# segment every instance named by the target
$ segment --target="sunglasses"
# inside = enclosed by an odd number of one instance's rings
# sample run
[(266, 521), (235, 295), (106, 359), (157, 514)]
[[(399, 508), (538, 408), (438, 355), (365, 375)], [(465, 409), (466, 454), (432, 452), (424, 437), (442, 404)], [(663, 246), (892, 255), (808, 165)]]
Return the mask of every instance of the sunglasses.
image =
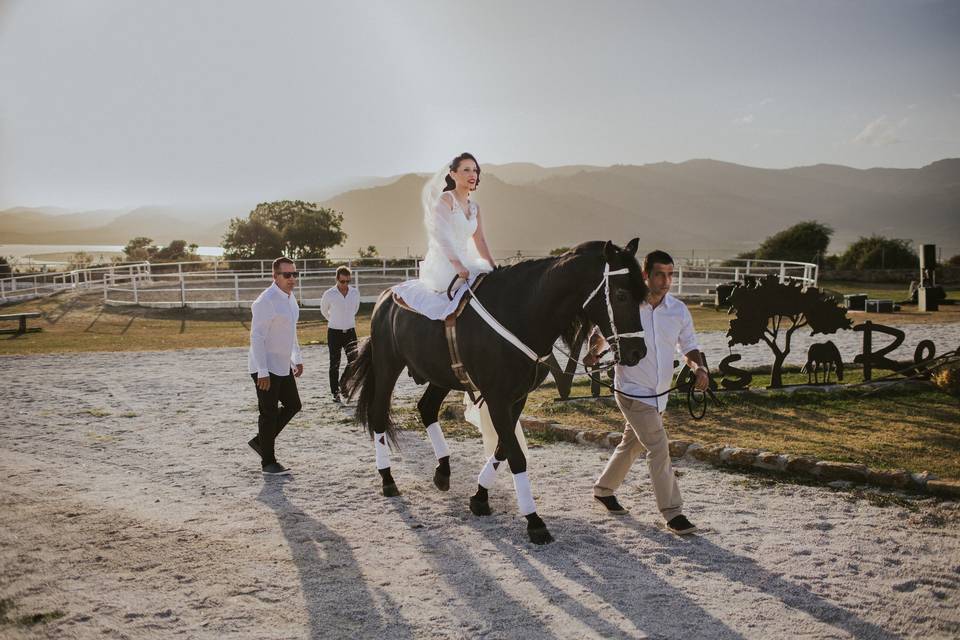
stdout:
[(299, 276), (299, 272), (295, 271), (291, 272), (280, 272), (280, 274), (283, 278), (287, 279), (294, 278), (298, 278)]
[(348, 284), (350, 281), (350, 279), (343, 280), (339, 279), (337, 279), (337, 282), (341, 284)]

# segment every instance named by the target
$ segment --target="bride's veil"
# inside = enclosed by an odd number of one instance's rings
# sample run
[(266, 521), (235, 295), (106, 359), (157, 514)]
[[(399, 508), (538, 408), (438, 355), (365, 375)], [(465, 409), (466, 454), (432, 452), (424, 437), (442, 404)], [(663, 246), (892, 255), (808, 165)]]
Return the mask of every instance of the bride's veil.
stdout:
[(444, 165), (430, 178), (426, 182), (422, 190), (421, 196), (421, 200), (423, 212), (423, 222), (428, 234), (428, 245), (437, 243), (438, 232), (435, 210), (441, 196), (446, 185), (446, 177), (450, 170), (448, 165)]

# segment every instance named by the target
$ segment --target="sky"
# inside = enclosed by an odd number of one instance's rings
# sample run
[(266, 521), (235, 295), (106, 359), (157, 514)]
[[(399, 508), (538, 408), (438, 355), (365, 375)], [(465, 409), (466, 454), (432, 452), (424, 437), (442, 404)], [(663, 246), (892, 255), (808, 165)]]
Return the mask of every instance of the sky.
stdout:
[(0, 206), (59, 206), (73, 209), (269, 200), (345, 185), (357, 178), (436, 170), (460, 151), (472, 151), (483, 163), (532, 162), (547, 166), (570, 164), (639, 164), (709, 158), (758, 167), (779, 168), (825, 163), (857, 167), (919, 167), (960, 152), (960, 0), (787, 0), (682, 2), (530, 0), (522, 1), (376, 0), (348, 1), (0, 0)]

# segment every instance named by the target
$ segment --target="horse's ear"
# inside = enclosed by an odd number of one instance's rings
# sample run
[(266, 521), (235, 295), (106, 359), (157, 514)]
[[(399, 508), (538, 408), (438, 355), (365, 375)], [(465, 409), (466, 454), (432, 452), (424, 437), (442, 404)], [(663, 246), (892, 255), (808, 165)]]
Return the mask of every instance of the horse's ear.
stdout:
[(603, 251), (605, 259), (608, 264), (612, 264), (616, 261), (617, 251), (617, 247), (609, 240), (605, 243)]
[(625, 251), (635, 256), (638, 249), (639, 239), (638, 237), (629, 241), (625, 247)]

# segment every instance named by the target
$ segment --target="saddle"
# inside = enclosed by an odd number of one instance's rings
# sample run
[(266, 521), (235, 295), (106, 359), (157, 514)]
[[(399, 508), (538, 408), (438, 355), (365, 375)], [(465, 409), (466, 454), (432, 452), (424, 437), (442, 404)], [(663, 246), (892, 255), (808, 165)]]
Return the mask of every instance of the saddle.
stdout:
[[(480, 391), (470, 377), (462, 361), (458, 346), (456, 331), (456, 321), (470, 301), (471, 292), (467, 291), (461, 298), (456, 310), (447, 316), (443, 321), (451, 363), (451, 368), (457, 380), (467, 388), (467, 392), (474, 404), (479, 403), (476, 396)], [(394, 303), (405, 310), (414, 313), (418, 312), (406, 304), (396, 293), (392, 293)], [(484, 282), (486, 274), (482, 272), (473, 283), (472, 289), (475, 293)]]

